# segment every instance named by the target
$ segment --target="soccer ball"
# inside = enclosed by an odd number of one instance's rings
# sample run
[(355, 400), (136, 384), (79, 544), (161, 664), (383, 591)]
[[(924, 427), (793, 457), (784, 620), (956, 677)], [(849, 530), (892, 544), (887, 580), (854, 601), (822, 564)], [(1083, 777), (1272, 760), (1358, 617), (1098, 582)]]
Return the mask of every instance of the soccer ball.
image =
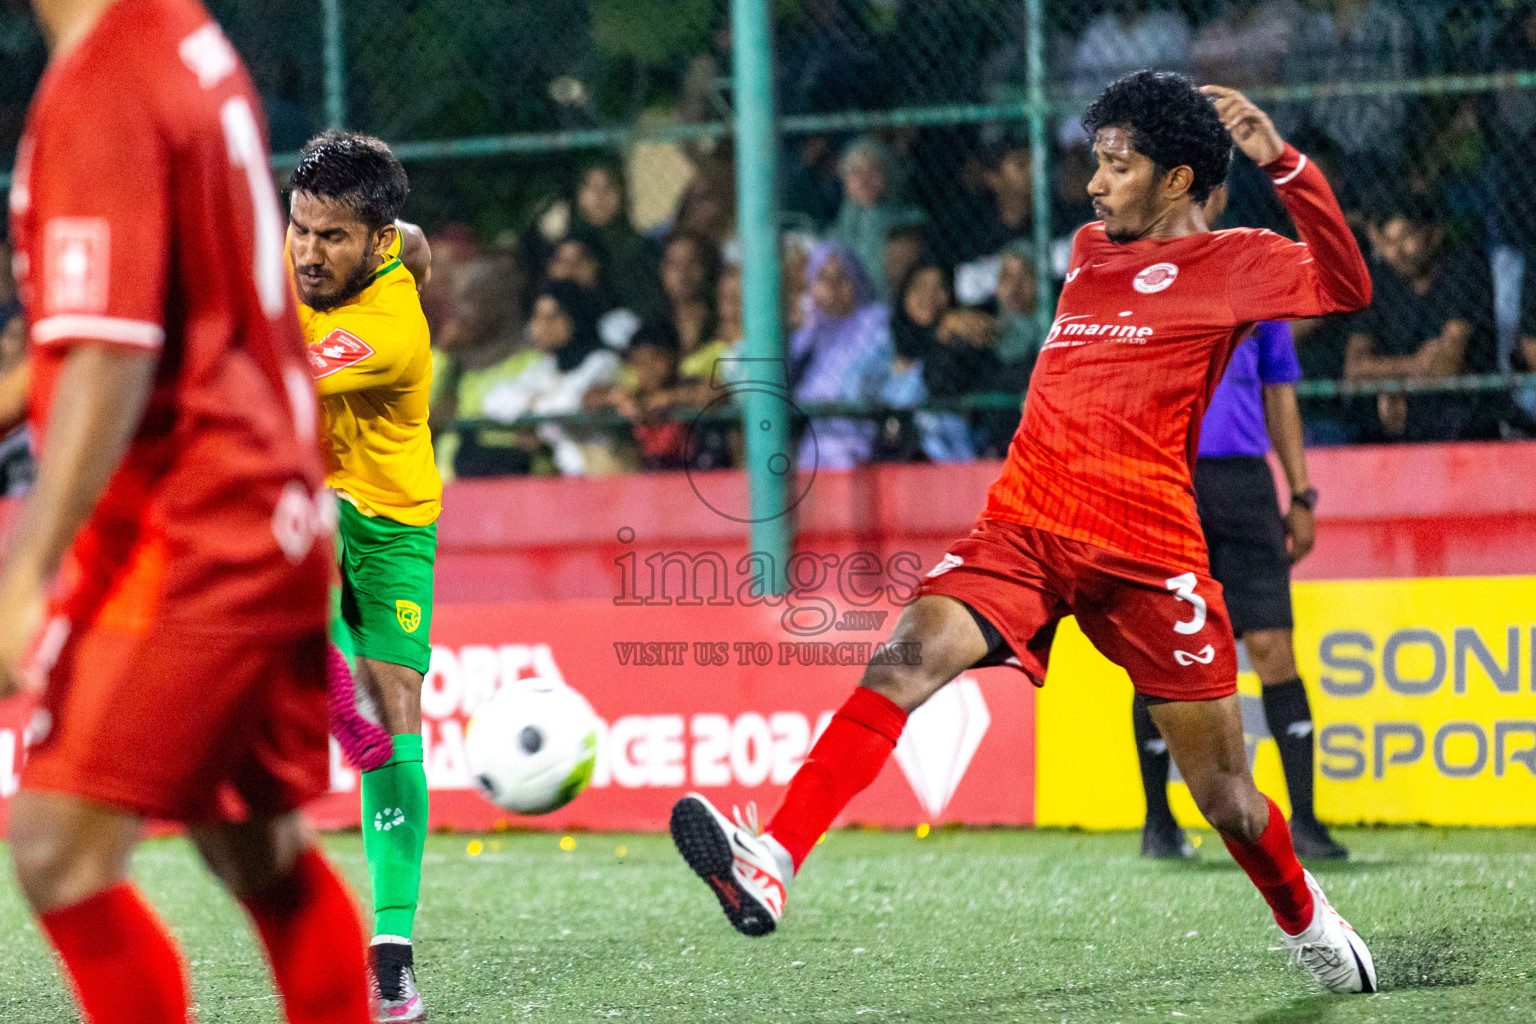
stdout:
[(546, 814), (568, 804), (589, 784), (596, 758), (596, 716), (585, 698), (565, 684), (530, 678), (504, 687), (475, 711), (468, 722), (465, 746), (467, 766), (486, 797), (500, 808), (526, 815)]

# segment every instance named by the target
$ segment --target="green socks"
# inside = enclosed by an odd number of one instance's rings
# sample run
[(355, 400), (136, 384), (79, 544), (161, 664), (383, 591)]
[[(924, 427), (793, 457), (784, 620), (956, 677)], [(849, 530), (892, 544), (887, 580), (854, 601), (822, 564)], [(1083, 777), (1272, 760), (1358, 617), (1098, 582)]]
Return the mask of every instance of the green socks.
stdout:
[(362, 775), (362, 829), (373, 898), (375, 935), (392, 935), (410, 939), (418, 901), (422, 858), (428, 823), (428, 794), (423, 762), (423, 740), (419, 734), (394, 735), (392, 757), (382, 767)]

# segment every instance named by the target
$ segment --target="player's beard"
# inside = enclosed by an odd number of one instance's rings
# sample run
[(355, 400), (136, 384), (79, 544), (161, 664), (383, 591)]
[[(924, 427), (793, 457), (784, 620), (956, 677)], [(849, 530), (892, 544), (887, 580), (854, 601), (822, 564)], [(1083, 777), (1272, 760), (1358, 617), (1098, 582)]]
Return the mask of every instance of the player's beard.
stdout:
[(1126, 229), (1124, 218), (1115, 216), (1119, 211), (1101, 208), (1100, 204), (1095, 204), (1095, 212), (1104, 223), (1105, 234), (1112, 243), (1123, 244), (1135, 240), (1135, 233)]
[(1145, 194), (1123, 197), (1117, 207), (1111, 209), (1101, 202), (1096, 205), (1096, 214), (1099, 206), (1106, 206), (1105, 212), (1100, 216), (1104, 220), (1106, 236), (1115, 244), (1125, 244), (1143, 239), (1157, 220), (1159, 213), (1150, 189)]
[(327, 311), (345, 303), (359, 294), (369, 283), (373, 272), (368, 265), (369, 261), (365, 254), (337, 291), (327, 296), (318, 296), (306, 302), (311, 308), (320, 311)]

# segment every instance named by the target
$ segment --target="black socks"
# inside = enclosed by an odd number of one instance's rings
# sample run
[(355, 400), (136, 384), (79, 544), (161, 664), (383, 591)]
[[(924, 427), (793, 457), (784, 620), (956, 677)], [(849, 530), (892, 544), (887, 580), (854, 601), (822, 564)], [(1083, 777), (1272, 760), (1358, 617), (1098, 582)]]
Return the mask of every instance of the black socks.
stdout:
[(1138, 694), (1133, 697), (1133, 726), (1146, 800), (1148, 824), (1173, 826), (1174, 822), (1167, 796), (1167, 787), (1170, 770), (1170, 756), (1165, 742), (1151, 718), (1144, 697)]
[(1308, 822), (1315, 821), (1313, 761), (1314, 731), (1308, 696), (1301, 678), (1294, 678), (1262, 689), (1263, 706), (1266, 722), (1278, 746), (1292, 808), (1292, 817)]

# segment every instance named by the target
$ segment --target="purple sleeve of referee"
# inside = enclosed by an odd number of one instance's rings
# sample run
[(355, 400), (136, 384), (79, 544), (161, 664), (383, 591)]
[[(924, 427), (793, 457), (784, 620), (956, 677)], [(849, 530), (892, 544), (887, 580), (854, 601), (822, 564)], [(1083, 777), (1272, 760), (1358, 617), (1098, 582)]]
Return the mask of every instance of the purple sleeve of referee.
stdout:
[(1199, 457), (1265, 456), (1269, 450), (1270, 444), (1264, 420), (1262, 389), (1267, 384), (1292, 383), (1302, 378), (1301, 369), (1295, 353), (1289, 322), (1262, 322), (1235, 350), (1226, 372), (1216, 390), (1202, 426)]

